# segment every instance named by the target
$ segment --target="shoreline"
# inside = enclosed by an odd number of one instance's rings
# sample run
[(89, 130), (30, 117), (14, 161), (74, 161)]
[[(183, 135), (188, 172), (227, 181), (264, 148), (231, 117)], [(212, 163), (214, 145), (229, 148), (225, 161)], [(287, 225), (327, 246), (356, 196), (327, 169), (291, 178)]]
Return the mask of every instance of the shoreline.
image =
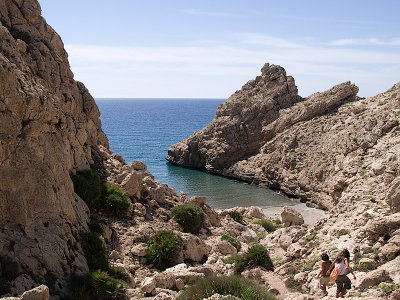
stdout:
[(278, 206), (270, 206), (260, 207), (262, 211), (265, 216), (270, 218), (276, 216), (280, 216), (281, 211), (283, 207), (288, 206), (292, 207), (293, 208), (299, 212), (303, 216), (304, 220), (304, 224), (309, 225), (311, 225), (316, 221), (327, 214), (328, 214), (328, 212), (321, 209), (320, 209), (309, 207), (304, 203), (299, 202), (292, 205)]

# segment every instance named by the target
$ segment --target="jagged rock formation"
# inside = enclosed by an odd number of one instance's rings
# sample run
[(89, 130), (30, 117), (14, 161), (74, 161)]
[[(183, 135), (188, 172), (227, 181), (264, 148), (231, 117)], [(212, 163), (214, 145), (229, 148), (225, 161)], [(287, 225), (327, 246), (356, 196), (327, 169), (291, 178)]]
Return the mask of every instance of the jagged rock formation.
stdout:
[(297, 88), (292, 77), (286, 75), (285, 70), (279, 66), (266, 64), (262, 69), (262, 75), (244, 85), (242, 90), (236, 92), (224, 103), (218, 107), (214, 120), (202, 130), (198, 131), (184, 141), (172, 146), (169, 150), (167, 159), (173, 163), (187, 167), (191, 167), (218, 173), (232, 163), (257, 152), (262, 145), (263, 128), (278, 118), (282, 109), (288, 107), (301, 100), (297, 93)]
[[(36, 282), (47, 282), (52, 287), (57, 279), (64, 278), (72, 273), (88, 270), (79, 242), (79, 231), (87, 229), (88, 209), (85, 203), (74, 193), (70, 175), (75, 170), (88, 168), (93, 162), (91, 150), (101, 144), (108, 148), (108, 139), (102, 131), (99, 117), (100, 113), (93, 99), (83, 84), (74, 80), (61, 39), (41, 16), (41, 8), (36, 0), (7, 0), (0, 2), (0, 195), (0, 275), (12, 280), (24, 273), (35, 279)], [(25, 288), (31, 288), (28, 283)]]
[[(385, 183), (389, 184), (397, 176), (398, 162), (392, 157), (397, 155), (398, 130), (399, 84), (386, 93), (367, 99), (356, 98), (358, 88), (349, 82), (340, 84), (325, 92), (313, 94), (299, 102), (294, 100), (285, 103), (290, 107), (284, 109), (278, 104), (281, 96), (285, 99), (289, 96), (278, 92), (275, 101), (270, 101), (262, 96), (271, 93), (270, 83), (265, 84), (262, 88), (254, 84), (264, 78), (277, 82), (266, 75), (272, 70), (280, 70), (282, 78), (287, 78), (282, 68), (266, 65), (262, 70), (262, 76), (248, 83), (219, 107), (215, 119), (206, 127), (185, 140), (170, 147), (167, 159), (173, 163), (184, 166), (197, 168), (230, 177), (284, 191), (286, 194), (314, 202), (322, 207), (331, 208), (338, 202), (343, 191), (354, 181), (362, 182), (363, 178), (362, 173), (372, 166), (377, 173), (384, 173)], [(394, 184), (389, 196), (392, 207), (398, 205), (397, 185)], [(254, 111), (250, 118), (244, 117), (246, 111)], [(283, 89), (287, 84), (283, 81), (279, 84)], [(260, 103), (271, 103), (267, 107)], [(234, 104), (235, 110), (229, 108)], [(296, 92), (291, 97), (297, 97)], [(248, 136), (254, 137), (249, 141)], [(366, 155), (373, 152), (371, 156)]]

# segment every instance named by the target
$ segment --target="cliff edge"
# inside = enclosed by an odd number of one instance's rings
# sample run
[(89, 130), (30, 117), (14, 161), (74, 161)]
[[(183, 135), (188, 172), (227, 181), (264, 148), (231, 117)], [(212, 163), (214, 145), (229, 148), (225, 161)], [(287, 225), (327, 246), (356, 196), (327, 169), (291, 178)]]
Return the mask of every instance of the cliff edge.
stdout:
[(49, 26), (41, 15), (40, 5), (34, 0), (9, 0), (0, 2), (0, 199), (0, 251), (1, 275), (12, 281), (22, 274), (53, 286), (56, 280), (75, 272), (87, 271), (87, 266), (79, 242), (79, 232), (86, 229), (89, 211), (86, 205), (74, 192), (70, 174), (80, 169), (88, 169), (93, 162), (91, 150), (99, 145), (108, 146), (108, 140), (101, 128), (99, 111), (93, 99), (83, 84), (74, 80), (62, 42), (57, 33)]

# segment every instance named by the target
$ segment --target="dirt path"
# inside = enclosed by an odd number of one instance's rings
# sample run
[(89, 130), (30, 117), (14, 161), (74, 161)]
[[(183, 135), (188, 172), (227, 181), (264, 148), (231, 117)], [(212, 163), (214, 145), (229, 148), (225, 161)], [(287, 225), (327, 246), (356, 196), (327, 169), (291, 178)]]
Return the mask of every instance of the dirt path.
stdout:
[(289, 294), (290, 292), (287, 288), (281, 277), (273, 272), (267, 272), (265, 276), (263, 276), (263, 278), (265, 281), (270, 287), (270, 289), (276, 289), (279, 293), (277, 297), (279, 299), (284, 299), (285, 295)]

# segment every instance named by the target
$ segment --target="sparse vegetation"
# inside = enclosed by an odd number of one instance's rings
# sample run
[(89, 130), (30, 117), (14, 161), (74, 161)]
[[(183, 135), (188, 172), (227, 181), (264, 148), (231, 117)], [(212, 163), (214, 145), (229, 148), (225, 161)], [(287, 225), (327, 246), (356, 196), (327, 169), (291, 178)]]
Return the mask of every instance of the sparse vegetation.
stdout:
[(129, 280), (130, 277), (128, 273), (123, 268), (119, 267), (113, 267), (115, 268), (111, 268), (108, 273), (109, 273), (110, 276), (116, 279), (122, 280), (125, 281)]
[(395, 283), (391, 281), (386, 281), (388, 282), (383, 282), (379, 284), (378, 288), (382, 290), (386, 295), (389, 295), (394, 291), (398, 290), (400, 287), (400, 285), (396, 284)]
[(235, 271), (236, 273), (240, 273), (244, 271), (246, 269), (250, 269), (259, 266), (264, 268), (267, 270), (272, 271), (274, 270), (273, 263), (269, 255), (268, 250), (261, 245), (260, 244), (256, 244), (249, 248), (249, 249), (247, 253), (242, 257), (242, 261), (235, 266)]
[(72, 280), (69, 286), (69, 295), (65, 298), (68, 300), (120, 300), (125, 299), (124, 297), (125, 283), (118, 279), (113, 278), (105, 272), (97, 272), (97, 271), (90, 274), (72, 279)]
[(272, 257), (271, 261), (272, 259), (272, 263), (273, 262), (279, 261), (283, 259), (281, 256), (274, 256), (276, 257)]
[(128, 209), (130, 205), (130, 200), (129, 196), (124, 190), (117, 186), (113, 184), (109, 183), (105, 183), (104, 186), (104, 206), (108, 211), (113, 213), (116, 214), (121, 214), (125, 213)]
[(237, 252), (239, 252), (241, 248), (241, 243), (234, 238), (228, 235), (225, 235), (221, 237), (221, 240), (227, 241), (228, 242), (234, 246), (236, 248)]
[(238, 254), (234, 254), (232, 255), (231, 255), (224, 260), (224, 263), (227, 264), (237, 264), (242, 262), (242, 256)]
[(172, 266), (175, 255), (178, 251), (183, 241), (179, 235), (174, 233), (170, 231), (162, 231), (154, 234), (151, 238), (148, 244), (148, 254), (147, 258), (149, 263), (150, 264), (161, 270), (167, 269), (165, 268)]
[(261, 219), (254, 222), (254, 223), (259, 225), (263, 227), (266, 231), (270, 233), (275, 231), (276, 229), (275, 224), (274, 226), (273, 222), (268, 219)]
[(72, 175), (71, 178), (74, 186), (74, 190), (77, 195), (84, 200), (87, 205), (91, 208), (95, 208), (98, 204), (99, 200), (100, 200), (102, 187), (99, 178), (97, 174), (94, 170), (82, 170), (76, 172), (76, 175)]
[(102, 235), (104, 231), (104, 223), (103, 223), (99, 221), (95, 218), (92, 217), (90, 221), (89, 227), (90, 231), (91, 231), (100, 235)]
[(363, 200), (370, 200), (371, 202), (375, 202), (376, 201), (376, 197), (372, 195), (367, 195), (365, 196), (364, 196)]
[(102, 270), (106, 271), (109, 270), (109, 266), (107, 257), (107, 253), (104, 241), (102, 237), (96, 233), (92, 232), (82, 234), (82, 248), (88, 264), (90, 270)]
[(102, 185), (98, 176), (94, 170), (82, 170), (71, 176), (76, 194), (86, 202), (90, 209), (100, 209), (115, 214), (123, 214), (129, 208), (130, 202), (129, 195), (122, 189), (117, 186), (110, 183), (106, 183)]
[(237, 222), (242, 223), (243, 223), (243, 215), (239, 212), (235, 210), (231, 210), (233, 211), (228, 211), (227, 214), (228, 215), (234, 220)]
[(199, 207), (189, 204), (179, 205), (174, 207), (171, 211), (171, 216), (182, 226), (184, 231), (192, 233), (198, 233), (202, 226), (204, 221), (204, 214), (203, 210)]
[(304, 240), (306, 244), (315, 239), (316, 236), (318, 232), (317, 230), (312, 230), (312, 231), (309, 235), (304, 238)]
[(228, 295), (240, 298), (246, 300), (269, 300), (276, 299), (276, 297), (264, 287), (252, 280), (237, 276), (224, 276), (216, 277), (214, 276), (201, 279), (194, 285), (184, 290), (182, 294), (176, 300), (200, 300), (211, 296), (217, 293), (221, 295)]
[(303, 271), (304, 271), (308, 272), (313, 270), (314, 265), (320, 260), (320, 257), (318, 256), (314, 256), (309, 259), (305, 261), (302, 263)]
[(258, 241), (262, 240), (262, 239), (266, 238), (266, 235), (264, 234), (259, 234), (258, 237)]

